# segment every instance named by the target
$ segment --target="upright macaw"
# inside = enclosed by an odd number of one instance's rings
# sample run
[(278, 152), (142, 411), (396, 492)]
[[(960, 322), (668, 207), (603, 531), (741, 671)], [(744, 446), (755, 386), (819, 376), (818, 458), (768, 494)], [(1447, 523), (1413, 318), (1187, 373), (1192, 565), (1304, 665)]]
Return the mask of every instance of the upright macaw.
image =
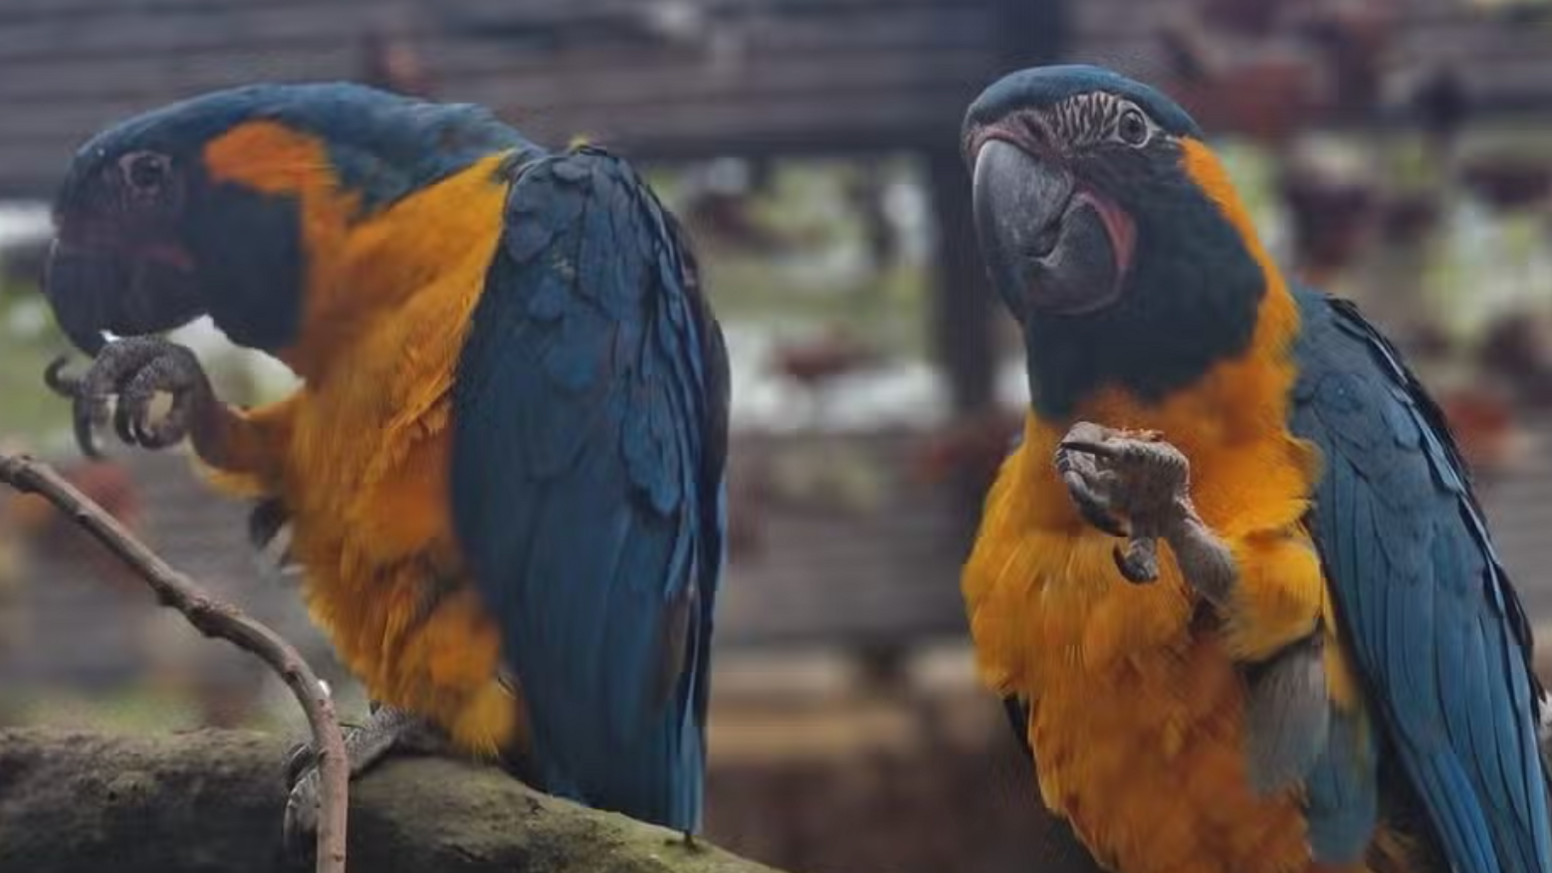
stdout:
[[(701, 818), (712, 611), (723, 561), (728, 375), (721, 332), (700, 289), (690, 247), (673, 218), (625, 162), (593, 147), (549, 154), (478, 106), (434, 104), (348, 84), (243, 87), (207, 95), (128, 120), (89, 140), (74, 158), (55, 204), (57, 235), (45, 289), (63, 330), (96, 361), (74, 388), (79, 433), (106, 419), (110, 396), (117, 395), (116, 430), (125, 441), (156, 449), (188, 436), (217, 483), (260, 500), (255, 526), (268, 534), (287, 516), (311, 614), (381, 708), (347, 740), (356, 773), (398, 744), (443, 739), (460, 751), (504, 758), (547, 791), (693, 833)], [(302, 388), (275, 404), (242, 411), (218, 401), (192, 352), (151, 335), (205, 314), (236, 343), (274, 355), (302, 379)], [(173, 412), (158, 419), (149, 405), (158, 390), (174, 394)], [(305, 771), (296, 791), (316, 792), (315, 771)], [(305, 833), (310, 802), (292, 824)]]
[(989, 87), (967, 111), (962, 149), (973, 173), (974, 218), (993, 284), (1023, 330), (1031, 401), (1024, 433), (992, 491), (962, 585), (984, 680), (1007, 697), (1035, 758), (1041, 794), (1105, 867), (1122, 873), (1454, 870), (1458, 873), (1552, 872), (1546, 778), (1536, 744), (1541, 690), (1531, 671), (1528, 620), (1500, 563), (1443, 418), (1394, 349), (1350, 304), (1289, 283), (1266, 254), (1227, 175), (1190, 116), (1161, 93), (1101, 68), (1056, 65), (1014, 73)]

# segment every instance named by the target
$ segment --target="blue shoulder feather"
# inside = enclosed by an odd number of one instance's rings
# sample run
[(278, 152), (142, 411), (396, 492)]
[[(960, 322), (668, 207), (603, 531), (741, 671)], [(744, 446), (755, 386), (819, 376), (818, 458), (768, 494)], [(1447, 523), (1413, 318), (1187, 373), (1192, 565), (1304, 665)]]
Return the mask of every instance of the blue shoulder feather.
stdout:
[(451, 483), (455, 531), (488, 607), (499, 622), (506, 654), (529, 710), (532, 732), (531, 764), (547, 791), (685, 831), (698, 828), (705, 760), (704, 733), (712, 612), (723, 561), (723, 475), (727, 435), (727, 365), (719, 330), (701, 294), (690, 250), (672, 219), (624, 162), (592, 148), (541, 159), (521, 169), (510, 196), (505, 236), (473, 318), (455, 383)]
[[(1541, 691), (1530, 669), (1531, 640), (1524, 611), (1492, 547), (1485, 523), (1442, 415), (1390, 344), (1348, 303), (1302, 289), (1297, 295), (1305, 323), (1295, 350), (1299, 376), (1295, 387), (1291, 429), (1320, 448), (1325, 466), (1310, 521), (1332, 593), (1382, 731), (1380, 753), (1394, 755), (1431, 820), (1440, 843), (1457, 873), (1546, 873), (1552, 869), (1545, 775), (1536, 740)], [(1376, 772), (1368, 744), (1348, 735), (1347, 749), (1331, 748), (1308, 782), (1310, 828), (1315, 850), (1351, 849), (1357, 822), (1372, 802), (1363, 782)]]

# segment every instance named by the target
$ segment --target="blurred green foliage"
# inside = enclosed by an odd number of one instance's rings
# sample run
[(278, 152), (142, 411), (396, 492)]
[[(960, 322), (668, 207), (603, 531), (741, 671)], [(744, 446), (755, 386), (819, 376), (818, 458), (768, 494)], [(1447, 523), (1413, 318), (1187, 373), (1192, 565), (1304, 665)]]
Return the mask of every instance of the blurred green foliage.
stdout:
[[(677, 168), (650, 172), (649, 181), (691, 229), (712, 300), (722, 322), (760, 323), (776, 330), (842, 326), (859, 338), (898, 355), (916, 357), (926, 354), (926, 308), (931, 281), (929, 252), (933, 233), (920, 164), (908, 156), (888, 156), (872, 162), (818, 159), (780, 161), (759, 172), (764, 176), (739, 187), (734, 216), (739, 233), (700, 219), (706, 196), (696, 175)], [(886, 245), (885, 262), (875, 260), (877, 243)], [(883, 227), (868, 223), (882, 219)], [(875, 230), (885, 239), (870, 237)]]
[(0, 437), (20, 437), (33, 449), (43, 448), (38, 443), (63, 438), (68, 428), (68, 407), (44, 388), (41, 376), (50, 359), (68, 349), (68, 344), (57, 330), (52, 317), (35, 283), (7, 277), (7, 272), (0, 268)]

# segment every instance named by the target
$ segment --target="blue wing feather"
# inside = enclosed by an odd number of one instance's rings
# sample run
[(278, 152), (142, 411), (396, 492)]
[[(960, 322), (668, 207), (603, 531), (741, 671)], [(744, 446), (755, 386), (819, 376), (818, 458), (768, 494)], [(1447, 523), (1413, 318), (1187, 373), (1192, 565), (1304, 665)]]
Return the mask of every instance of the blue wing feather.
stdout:
[[(1302, 289), (1297, 295), (1305, 323), (1295, 350), (1300, 376), (1294, 391), (1293, 431), (1321, 449), (1325, 466), (1311, 522), (1333, 594), (1384, 735), (1383, 751), (1395, 755), (1425, 808), (1452, 867), (1459, 873), (1547, 873), (1552, 867), (1545, 774), (1535, 741), (1541, 691), (1530, 668), (1530, 632), (1523, 609), (1492, 548), (1481, 510), (1468, 484), (1464, 465), (1440, 413), (1388, 343), (1350, 304)], [(1312, 838), (1353, 820), (1357, 808), (1347, 781), (1355, 773), (1372, 778), (1376, 767), (1357, 744), (1346, 754), (1329, 753), (1307, 782)]]
[(1378, 813), (1378, 793), (1372, 770), (1364, 765), (1374, 761), (1373, 744), (1357, 713), (1333, 712), (1326, 745), (1305, 780), (1308, 837), (1315, 856), (1325, 862), (1335, 864), (1353, 863), (1362, 859), (1370, 843)]
[(723, 489), (727, 419), (727, 364), (719, 330), (703, 297), (688, 243), (648, 189), (621, 160), (586, 148), (529, 163), (513, 183), (503, 245), (492, 265), (463, 350), (455, 387), (451, 483), (455, 532), (487, 605), (500, 624), (505, 653), (529, 709), (532, 732), (531, 764), (548, 791), (686, 831), (699, 828), (712, 611), (723, 562)]

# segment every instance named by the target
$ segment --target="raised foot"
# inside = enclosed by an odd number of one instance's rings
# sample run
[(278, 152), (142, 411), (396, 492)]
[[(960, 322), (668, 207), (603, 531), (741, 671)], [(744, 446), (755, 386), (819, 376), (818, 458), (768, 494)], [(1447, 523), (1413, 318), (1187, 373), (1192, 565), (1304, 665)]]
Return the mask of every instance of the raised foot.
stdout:
[(1183, 454), (1154, 431), (1123, 431), (1081, 421), (1072, 427), (1061, 442), (1055, 456), (1055, 466), (1080, 513), (1091, 525), (1111, 535), (1129, 538), (1127, 549), (1115, 548), (1116, 563), (1124, 578), (1134, 583), (1152, 582), (1158, 575), (1157, 540), (1161, 537), (1174, 543), (1196, 519), (1189, 500), (1189, 462)]
[[(75, 436), (82, 452), (91, 457), (100, 456), (93, 439), (93, 427), (108, 424), (110, 406), (114, 406), (112, 421), (115, 432), (124, 443), (157, 450), (176, 444), (187, 436), (201, 407), (214, 401), (211, 385), (195, 354), (187, 348), (160, 338), (135, 337), (117, 340), (104, 347), (81, 378), (62, 374), (64, 359), (55, 360), (45, 373), (45, 382), (54, 392), (72, 399)], [(164, 415), (154, 416), (151, 406), (159, 392), (172, 395), (172, 405)]]
[[(355, 779), (393, 753), (434, 755), (449, 753), (450, 745), (441, 731), (419, 717), (402, 710), (386, 706), (375, 709), (366, 724), (346, 730), (344, 741), (351, 779)], [(288, 783), (291, 787), (285, 812), (283, 842), (288, 858), (298, 866), (310, 864), (314, 854), (319, 811), (321, 781), (316, 752), (310, 743), (301, 743), (291, 749), (286, 764)]]

